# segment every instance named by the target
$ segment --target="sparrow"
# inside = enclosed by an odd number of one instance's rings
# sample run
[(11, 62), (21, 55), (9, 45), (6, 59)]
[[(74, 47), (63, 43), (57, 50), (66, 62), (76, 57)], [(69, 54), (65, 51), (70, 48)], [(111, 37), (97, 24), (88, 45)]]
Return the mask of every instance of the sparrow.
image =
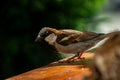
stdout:
[(106, 40), (104, 44), (103, 44), (98, 48), (96, 50), (95, 55), (93, 59), (93, 64), (92, 62), (91, 69), (93, 74), (92, 74), (91, 78), (88, 79), (93, 80), (120, 80), (120, 68), (119, 70), (120, 64), (120, 31), (114, 31), (116, 32), (112, 32), (107, 35), (109, 35), (107, 40)]
[(74, 54), (76, 55), (72, 57), (68, 60), (75, 59), (73, 58), (77, 57), (77, 59), (81, 59), (81, 55), (86, 51), (95, 45), (101, 40), (105, 38), (105, 34), (101, 33), (89, 32), (86, 31), (84, 32), (76, 30), (68, 29), (64, 29), (58, 30), (54, 28), (47, 27), (43, 27), (45, 28), (42, 28), (38, 34), (37, 38), (35, 40), (36, 42), (40, 42), (42, 41), (49, 44), (50, 45), (59, 53), (68, 54)]

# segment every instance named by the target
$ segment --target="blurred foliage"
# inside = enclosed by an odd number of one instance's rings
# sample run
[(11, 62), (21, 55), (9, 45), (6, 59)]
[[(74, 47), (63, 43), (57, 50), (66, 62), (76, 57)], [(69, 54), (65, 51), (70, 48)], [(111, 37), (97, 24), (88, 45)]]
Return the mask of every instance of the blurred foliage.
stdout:
[(0, 69), (1, 75), (0, 73), (1, 79), (5, 78), (24, 72), (38, 67), (43, 66), (51, 62), (59, 59), (59, 55), (54, 53), (48, 49), (48, 47), (34, 42), (35, 39), (40, 29), (45, 26), (48, 26), (61, 29), (62, 28), (68, 28), (79, 29), (83, 30), (87, 29), (90, 23), (94, 24), (95, 23), (94, 18), (101, 10), (103, 5), (105, 4), (107, 0), (2, 0), (0, 4), (1, 6), (0, 11), (1, 9), (0, 16), (1, 21), (0, 26), (1, 26), (0, 33), (1, 38), (0, 39), (1, 41), (0, 46), (1, 50), (0, 59)]

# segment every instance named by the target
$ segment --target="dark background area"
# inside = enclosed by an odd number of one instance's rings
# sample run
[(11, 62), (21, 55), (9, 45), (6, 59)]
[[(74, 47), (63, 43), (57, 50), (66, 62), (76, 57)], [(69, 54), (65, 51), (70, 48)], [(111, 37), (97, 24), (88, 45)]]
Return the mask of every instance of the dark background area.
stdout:
[(10, 77), (27, 71), (46, 65), (51, 62), (60, 59), (61, 57), (60, 55), (48, 49), (48, 46), (42, 45), (39, 44), (34, 42), (35, 39), (38, 33), (41, 28), (46, 26), (53, 27), (59, 29), (63, 29), (67, 28), (85, 30), (90, 26), (96, 27), (97, 22), (94, 17), (99, 13), (100, 13), (103, 5), (106, 1), (107, 0), (4, 0), (0, 2), (0, 51), (0, 78), (2, 79)]

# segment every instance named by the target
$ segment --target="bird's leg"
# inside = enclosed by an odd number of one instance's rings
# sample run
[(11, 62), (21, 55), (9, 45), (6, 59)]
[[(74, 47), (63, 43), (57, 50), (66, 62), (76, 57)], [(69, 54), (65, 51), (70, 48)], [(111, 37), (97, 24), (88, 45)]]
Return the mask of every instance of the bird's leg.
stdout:
[(77, 52), (77, 54), (75, 54), (75, 55), (71, 57), (66, 59), (67, 60), (59, 61), (60, 63), (67, 62), (73, 62), (81, 60), (85, 59), (83, 58), (81, 58), (81, 57), (83, 53), (84, 52), (79, 53), (81, 52)]
[(75, 55), (67, 59), (69, 61), (73, 60), (79, 55)]
[(83, 53), (84, 52), (78, 52), (75, 54), (76, 55), (67, 59), (71, 60), (74, 59), (72, 60), (77, 59), (84, 59), (82, 58), (81, 57)]
[(68, 62), (73, 62), (78, 55), (75, 55), (71, 57), (66, 59), (67, 60), (59, 61), (59, 63), (64, 63), (65, 62), (70, 63)]
[(83, 53), (84, 52), (80, 52), (80, 54), (78, 51), (77, 55), (77, 59), (83, 59), (85, 58), (81, 58), (81, 57)]

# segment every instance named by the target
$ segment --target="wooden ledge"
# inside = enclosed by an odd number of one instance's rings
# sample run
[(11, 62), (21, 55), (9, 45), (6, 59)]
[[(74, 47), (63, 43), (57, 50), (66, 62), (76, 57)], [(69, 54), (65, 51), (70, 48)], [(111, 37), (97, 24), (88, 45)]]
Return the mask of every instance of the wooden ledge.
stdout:
[[(83, 78), (90, 75), (91, 73), (91, 72), (87, 66), (80, 64), (73, 65), (68, 63), (65, 65), (59, 64), (61, 65), (56, 65), (55, 63), (55, 66), (53, 62), (52, 65), (47, 66), (36, 69), (20, 74), (16, 76), (15, 76), (12, 77), (4, 80), (83, 80)], [(93, 56), (93, 54), (88, 53), (84, 53), (82, 57), (85, 57), (87, 59), (91, 59)]]

